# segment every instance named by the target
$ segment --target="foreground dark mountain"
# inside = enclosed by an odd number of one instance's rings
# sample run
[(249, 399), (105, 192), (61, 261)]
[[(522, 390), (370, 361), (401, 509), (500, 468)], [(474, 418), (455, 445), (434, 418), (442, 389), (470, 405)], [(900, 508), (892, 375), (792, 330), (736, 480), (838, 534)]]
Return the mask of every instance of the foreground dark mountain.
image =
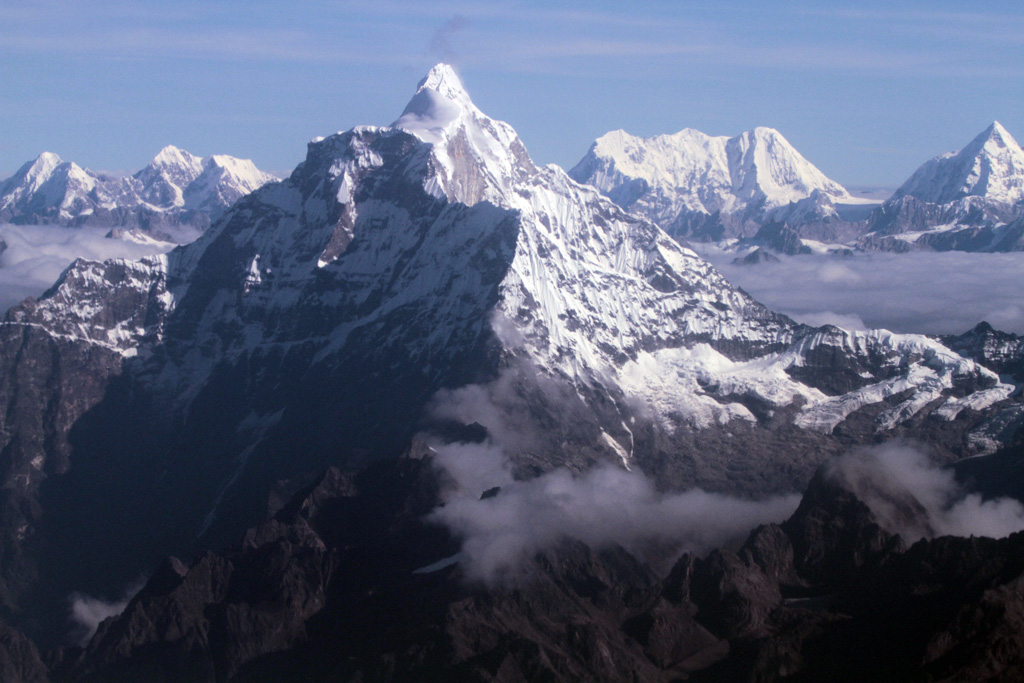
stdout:
[(1018, 416), (1019, 395), (997, 373), (925, 336), (808, 328), (767, 310), (651, 223), (630, 214), (554, 167), (537, 168), (509, 125), (487, 118), (473, 105), (451, 68), (438, 65), (391, 128), (362, 127), (310, 143), (305, 161), (286, 179), (245, 196), (194, 244), (142, 261), (76, 262), (44, 297), (11, 309), (0, 328), (0, 429), (2, 613), (45, 646), (63, 639), (70, 593), (113, 597), (166, 556), (224, 545), (265, 515), (267, 496), (294, 493), (330, 465), (350, 470), (398, 457), (416, 433), (481, 432), (505, 452), (521, 479), (564, 467), (578, 473), (603, 462), (648, 473), (666, 490), (695, 487), (754, 496), (801, 489), (827, 455), (891, 436), (918, 436), (946, 459), (995, 450), (1014, 436), (993, 428)]
[(95, 226), (125, 229), (141, 229), (161, 237), (193, 239), (196, 231), (205, 229), (239, 198), (276, 178), (257, 169), (251, 161), (218, 154), (201, 158), (172, 146), (167, 146), (142, 170), (124, 178), (95, 173), (47, 152), (22, 166), (12, 177), (0, 182), (0, 223), (65, 225), (70, 227)]
[(839, 460), (819, 470), (796, 512), (784, 524), (758, 527), (736, 553), (719, 549), (705, 556), (683, 555), (665, 577), (618, 546), (590, 547), (569, 538), (527, 560), (528, 571), (512, 582), (489, 586), (467, 581), (459, 563), (441, 561), (460, 547), (443, 529), (423, 522), (426, 514), (450, 495), (452, 485), (428, 455), (376, 464), (353, 476), (331, 469), (228, 553), (205, 553), (189, 566), (168, 558), (119, 617), (105, 621), (84, 651), (67, 650), (49, 673), (54, 681), (171, 680), (179, 681), (320, 680), (612, 681), (951, 680), (1012, 680), (1024, 671), (1024, 532), (1003, 539), (939, 537), (907, 545), (893, 530), (927, 530), (930, 522), (923, 504), (908, 490)]

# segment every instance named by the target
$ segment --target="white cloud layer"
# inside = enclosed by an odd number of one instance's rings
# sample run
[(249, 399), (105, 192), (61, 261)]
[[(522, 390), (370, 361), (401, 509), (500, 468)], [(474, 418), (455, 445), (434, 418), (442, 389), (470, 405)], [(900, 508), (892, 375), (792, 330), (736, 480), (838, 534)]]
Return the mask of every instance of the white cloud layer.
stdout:
[[(432, 515), (433, 520), (448, 527), (463, 543), (460, 555), (424, 569), (428, 571), (459, 561), (469, 579), (491, 584), (514, 582), (528, 576), (529, 561), (534, 555), (566, 539), (577, 539), (595, 548), (617, 543), (642, 559), (663, 560), (687, 552), (703, 554), (714, 548), (736, 546), (759, 524), (785, 521), (797, 507), (801, 497), (795, 494), (758, 500), (743, 499), (694, 489), (678, 493), (661, 493), (646, 476), (607, 465), (576, 475), (563, 468), (529, 480), (514, 481), (509, 462), (494, 443), (450, 445), (439, 448), (438, 464), (457, 482), (457, 489)], [(965, 491), (956, 481), (952, 472), (931, 462), (923, 450), (911, 444), (898, 442), (856, 450), (827, 464), (829, 476), (840, 478), (870, 507), (883, 527), (902, 536), (908, 542), (945, 535), (1003, 537), (1024, 529), (1024, 505), (1010, 498), (990, 499)]]
[(905, 254), (874, 253), (841, 259), (825, 256), (780, 257), (780, 262), (754, 265), (732, 265), (735, 254), (722, 252), (703, 245), (697, 245), (729, 280), (769, 307), (811, 325), (828, 322), (849, 328), (883, 328), (898, 332), (934, 334), (962, 333), (983, 320), (1004, 331), (1024, 334), (1024, 297), (1020, 286), (1024, 283), (1024, 253), (997, 254), (956, 252), (917, 252)]
[(95, 634), (100, 624), (106, 619), (121, 614), (132, 598), (141, 590), (146, 583), (140, 579), (127, 587), (120, 599), (109, 601), (79, 593), (74, 593), (70, 596), (71, 612), (71, 618), (74, 626), (70, 635), (72, 640), (82, 646), (86, 645)]
[[(900, 533), (908, 543), (927, 537), (950, 535), (1001, 538), (1024, 529), (1024, 505), (1012, 498), (984, 499), (981, 495), (965, 491), (956, 481), (952, 471), (935, 465), (921, 448), (909, 443), (895, 442), (883, 445), (858, 449), (829, 463), (830, 475), (844, 480), (877, 517), (880, 525), (892, 532)], [(916, 515), (909, 512), (915, 508), (924, 515)], [(908, 505), (908, 501), (918, 503), (920, 507)]]
[[(740, 543), (757, 524), (782, 521), (798, 506), (799, 495), (778, 496), (762, 500), (739, 499), (695, 489), (679, 493), (660, 493), (646, 476), (609, 465), (598, 467), (576, 476), (563, 468), (530, 480), (514, 481), (507, 461), (495, 445), (449, 445), (440, 450), (439, 463), (459, 485), (456, 493), (431, 515), (464, 540), (460, 559), (468, 578), (494, 584), (522, 578), (530, 557), (564, 539), (578, 539), (596, 548), (616, 543), (642, 558), (657, 550), (657, 557), (676, 556), (684, 552), (704, 553), (716, 547)], [(481, 493), (500, 485), (498, 494), (481, 500)]]

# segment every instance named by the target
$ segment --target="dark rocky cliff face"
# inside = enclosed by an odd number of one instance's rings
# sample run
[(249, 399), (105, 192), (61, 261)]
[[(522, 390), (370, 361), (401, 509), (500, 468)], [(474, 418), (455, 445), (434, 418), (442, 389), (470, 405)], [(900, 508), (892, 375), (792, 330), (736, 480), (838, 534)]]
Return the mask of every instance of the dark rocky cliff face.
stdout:
[(1024, 382), (1024, 339), (1017, 335), (997, 330), (985, 321), (961, 335), (949, 335), (942, 338), (945, 344), (962, 355), (975, 359), (980, 363), (1001, 374), (1006, 374)]
[[(442, 499), (447, 482), (428, 456), (379, 464), (353, 475), (331, 469), (228, 552), (203, 554), (189, 565), (168, 558), (119, 617), (105, 621), (84, 651), (68, 651), (50, 670), (52, 680), (382, 680), (553, 681), (698, 680), (1010, 680), (1024, 669), (1024, 532), (1001, 540), (947, 537), (919, 541), (910, 547), (879, 525), (870, 509), (825, 469), (813, 481), (796, 513), (785, 524), (758, 527), (738, 551), (716, 550), (705, 557), (683, 555), (664, 579), (620, 547), (591, 548), (569, 539), (534, 556), (520, 581), (490, 586), (465, 581), (457, 562), (435, 562), (453, 555), (460, 545), (444, 529), (425, 524), (422, 517)], [(907, 522), (922, 511), (912, 498), (902, 500)]]
[[(5, 587), (0, 598), (0, 613), (23, 624), (42, 618), (35, 600), (26, 600), (26, 594), (46, 566), (38, 561), (54, 541), (42, 532), (48, 510), (39, 500), (48, 480), (62, 477), (70, 471), (77, 443), (73, 431), (79, 420), (109, 399), (118, 387), (126, 359), (116, 342), (119, 332), (127, 328), (155, 334), (163, 288), (160, 279), (150, 281), (148, 263), (112, 261), (104, 264), (80, 262), (68, 269), (48, 295), (48, 305), (31, 299), (7, 312), (0, 329), (0, 470), (3, 474), (0, 558), (0, 581)], [(65, 308), (69, 313), (54, 320), (53, 307)], [(96, 318), (83, 317), (83, 311), (100, 311)], [(74, 518), (88, 517), (78, 510)]]
[(739, 240), (737, 247), (755, 246), (763, 247), (779, 253), (791, 255), (808, 254), (812, 251), (803, 244), (800, 233), (788, 224), (779, 222), (768, 222), (760, 228), (753, 237)]

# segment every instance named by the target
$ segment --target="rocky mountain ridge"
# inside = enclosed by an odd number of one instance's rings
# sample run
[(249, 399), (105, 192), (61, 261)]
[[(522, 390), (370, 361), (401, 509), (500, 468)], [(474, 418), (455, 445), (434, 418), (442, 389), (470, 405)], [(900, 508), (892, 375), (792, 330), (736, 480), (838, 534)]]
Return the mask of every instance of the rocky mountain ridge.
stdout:
[(942, 337), (943, 343), (963, 356), (975, 359), (989, 368), (1003, 375), (1008, 375), (1019, 381), (1024, 381), (1024, 339), (1018, 335), (997, 330), (985, 321), (961, 335), (950, 335)]

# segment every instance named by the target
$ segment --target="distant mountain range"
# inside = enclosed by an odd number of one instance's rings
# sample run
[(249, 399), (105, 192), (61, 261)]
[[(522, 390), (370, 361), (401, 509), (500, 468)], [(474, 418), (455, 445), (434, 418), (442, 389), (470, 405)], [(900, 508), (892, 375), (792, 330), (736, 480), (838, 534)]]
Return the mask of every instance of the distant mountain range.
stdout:
[(12, 177), (0, 182), (0, 223), (93, 226), (144, 230), (156, 236), (176, 236), (182, 228), (205, 229), (240, 197), (277, 178), (256, 168), (251, 161), (224, 155), (214, 155), (202, 158), (168, 145), (143, 169), (127, 177), (117, 177), (91, 171), (48, 152), (25, 164)]
[[(863, 250), (906, 251), (917, 249), (979, 251), (1024, 251), (1024, 151), (1004, 127), (995, 122), (962, 149), (927, 161), (881, 205), (856, 197), (805, 159), (778, 131), (762, 126), (733, 137), (710, 136), (693, 129), (644, 139), (617, 130), (600, 137), (568, 174), (579, 183), (591, 184), (623, 208), (649, 219), (677, 238), (696, 241), (744, 240), (735, 246), (740, 250), (761, 248), (793, 254), (812, 251), (802, 240)], [(90, 171), (45, 152), (0, 184), (0, 222), (140, 229), (158, 238), (185, 242), (207, 227), (240, 197), (277, 178), (256, 168), (252, 162), (220, 154), (202, 158), (168, 145), (144, 169), (124, 178)]]
[(888, 200), (871, 210), (870, 203), (857, 199), (803, 158), (776, 130), (761, 127), (732, 138), (714, 137), (689, 129), (673, 134), (640, 139), (618, 130), (599, 138), (570, 173), (575, 180), (593, 185), (619, 205), (653, 220), (677, 237), (696, 241), (740, 239), (739, 248), (763, 248), (793, 254), (812, 250), (802, 239), (867, 250), (906, 251), (916, 249), (982, 251), (1018, 251), (1024, 248), (1024, 150), (997, 121), (958, 152), (942, 155), (923, 164)]

